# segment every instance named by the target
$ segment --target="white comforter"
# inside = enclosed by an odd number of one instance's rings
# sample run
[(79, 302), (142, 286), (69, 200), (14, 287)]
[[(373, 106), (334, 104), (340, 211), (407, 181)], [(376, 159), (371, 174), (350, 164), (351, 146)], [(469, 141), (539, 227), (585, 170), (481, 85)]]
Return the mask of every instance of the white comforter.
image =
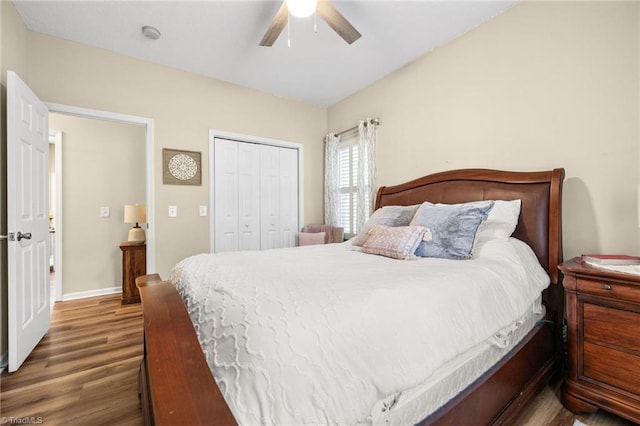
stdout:
[(387, 397), (420, 384), (449, 359), (490, 338), (522, 316), (550, 281), (529, 248), (517, 240), (490, 240), (479, 248), (475, 259), (462, 261), (431, 259), (400, 261), (350, 250), (349, 243), (264, 251), (196, 255), (184, 260), (175, 267), (169, 277), (183, 297), (210, 367), (233, 414), (241, 424), (351, 424), (370, 423), (373, 405)]

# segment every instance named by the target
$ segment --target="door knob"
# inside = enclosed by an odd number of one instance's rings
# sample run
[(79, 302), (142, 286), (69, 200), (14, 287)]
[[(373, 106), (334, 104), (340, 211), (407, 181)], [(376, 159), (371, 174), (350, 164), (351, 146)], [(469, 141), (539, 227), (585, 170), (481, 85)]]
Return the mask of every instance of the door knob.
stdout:
[(19, 231), (17, 234), (17, 240), (20, 241), (23, 239), (31, 239), (32, 235), (31, 233), (24, 233), (24, 234)]

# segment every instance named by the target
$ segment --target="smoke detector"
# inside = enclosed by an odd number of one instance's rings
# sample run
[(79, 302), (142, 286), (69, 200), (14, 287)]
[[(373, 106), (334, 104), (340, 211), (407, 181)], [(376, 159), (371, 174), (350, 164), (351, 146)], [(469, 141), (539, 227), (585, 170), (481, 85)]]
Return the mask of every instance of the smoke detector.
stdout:
[(159, 30), (156, 28), (152, 26), (143, 26), (141, 31), (144, 36), (150, 39), (155, 40), (159, 39), (161, 34)]

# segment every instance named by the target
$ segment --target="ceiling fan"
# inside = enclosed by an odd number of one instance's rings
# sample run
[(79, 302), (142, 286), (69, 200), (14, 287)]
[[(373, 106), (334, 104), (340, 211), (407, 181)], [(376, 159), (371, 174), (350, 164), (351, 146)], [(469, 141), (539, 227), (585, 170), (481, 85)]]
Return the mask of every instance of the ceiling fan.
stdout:
[(331, 28), (337, 33), (350, 45), (362, 36), (328, 0), (283, 0), (282, 4), (278, 11), (271, 22), (259, 45), (268, 47), (272, 46), (288, 22), (288, 17), (289, 13), (297, 17), (306, 17), (311, 16), (314, 12), (324, 19)]

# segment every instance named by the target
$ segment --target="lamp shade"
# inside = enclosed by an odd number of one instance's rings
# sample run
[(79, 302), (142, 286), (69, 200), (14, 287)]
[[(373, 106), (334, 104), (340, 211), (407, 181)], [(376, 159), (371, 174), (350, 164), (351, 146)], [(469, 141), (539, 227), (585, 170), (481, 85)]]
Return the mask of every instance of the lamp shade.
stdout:
[(142, 205), (124, 205), (124, 223), (146, 223), (146, 206)]

